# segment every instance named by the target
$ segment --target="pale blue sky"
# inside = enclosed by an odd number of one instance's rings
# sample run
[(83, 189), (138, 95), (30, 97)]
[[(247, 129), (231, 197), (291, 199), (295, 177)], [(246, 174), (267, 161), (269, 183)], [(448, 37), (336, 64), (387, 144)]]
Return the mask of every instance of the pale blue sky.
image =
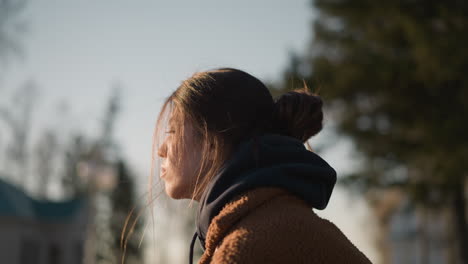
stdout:
[[(277, 80), (287, 65), (289, 51), (303, 51), (311, 37), (310, 28), (314, 13), (308, 0), (257, 0), (253, 1), (243, 0), (229, 1), (209, 0), (187, 1), (141, 1), (108, 0), (92, 1), (51, 0), (45, 1), (31, 0), (23, 16), (29, 23), (29, 32), (22, 37), (26, 60), (10, 65), (0, 91), (4, 96), (28, 79), (33, 79), (41, 90), (35, 117), (34, 130), (38, 131), (45, 126), (56, 126), (63, 130), (79, 129), (92, 133), (96, 131), (112, 84), (119, 83), (123, 86), (123, 109), (116, 127), (116, 136), (132, 165), (139, 172), (141, 183), (145, 182), (149, 171), (151, 152), (151, 141), (154, 122), (163, 101), (182, 81), (196, 71), (225, 66), (241, 68), (265, 81)], [(356, 210), (362, 213), (346, 214), (346, 196), (340, 191), (332, 199), (324, 215), (336, 222), (364, 251), (374, 255), (373, 249), (360, 224), (366, 212), (362, 204)], [(337, 170), (339, 174), (351, 166), (344, 146), (324, 154), (326, 158)], [(68, 102), (71, 108), (70, 113), (60, 117), (56, 105), (63, 101)]]
[(222, 3), (212, 0), (192, 1), (31, 1), (23, 15), (31, 25), (29, 31), (23, 38), (26, 60), (11, 66), (4, 84), (7, 89), (17, 87), (24, 79), (32, 79), (40, 86), (41, 94), (38, 109), (37, 118), (53, 114), (46, 119), (52, 119), (58, 102), (65, 100), (70, 104), (78, 126), (93, 130), (103, 110), (103, 103), (109, 94), (111, 85), (118, 81), (124, 88), (123, 112), (117, 125), (117, 136), (122, 142), (126, 152), (138, 168), (147, 166), (153, 122), (164, 98), (183, 80), (194, 72), (221, 66), (239, 67), (264, 80), (276, 80), (287, 64), (289, 50), (301, 51), (310, 37), (309, 26), (313, 13), (307, 1), (265, 1), (231, 1)]

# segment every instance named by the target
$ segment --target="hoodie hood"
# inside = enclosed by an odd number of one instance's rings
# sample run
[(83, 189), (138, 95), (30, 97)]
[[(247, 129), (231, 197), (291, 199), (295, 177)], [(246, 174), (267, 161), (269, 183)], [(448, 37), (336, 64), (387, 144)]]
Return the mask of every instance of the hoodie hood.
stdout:
[(224, 205), (237, 195), (257, 187), (278, 187), (283, 188), (306, 201), (311, 208), (324, 209), (328, 203), (337, 179), (335, 170), (325, 161), (316, 154), (306, 149), (301, 141), (292, 137), (275, 134), (266, 134), (243, 141), (226, 162), (220, 171), (212, 180), (201, 197), (197, 219), (197, 234), (204, 250), (207, 230), (212, 219), (220, 212)]

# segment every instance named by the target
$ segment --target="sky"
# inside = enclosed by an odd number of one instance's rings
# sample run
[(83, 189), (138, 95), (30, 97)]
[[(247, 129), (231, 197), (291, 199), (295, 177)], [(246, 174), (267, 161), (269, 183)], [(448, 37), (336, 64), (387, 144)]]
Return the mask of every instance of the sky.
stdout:
[[(40, 90), (34, 117), (33, 135), (38, 135), (42, 128), (50, 126), (71, 131), (78, 129), (90, 134), (96, 133), (112, 87), (119, 85), (122, 89), (122, 110), (116, 125), (115, 139), (121, 143), (122, 150), (138, 174), (140, 183), (144, 184), (149, 171), (151, 156), (151, 141), (154, 123), (163, 101), (181, 82), (195, 72), (220, 67), (233, 67), (242, 69), (265, 81), (278, 81), (282, 72), (287, 65), (290, 51), (303, 52), (311, 39), (311, 23), (315, 15), (308, 0), (263, 0), (249, 1), (245, 0), (229, 1), (209, 0), (187, 1), (177, 0), (167, 1), (119, 0), (81, 1), (61, 0), (35, 1), (31, 0), (21, 16), (28, 23), (28, 29), (21, 39), (25, 56), (10, 65), (4, 79), (0, 80), (0, 95), (6, 95), (28, 80), (32, 80)], [(367, 207), (361, 199), (350, 204), (349, 196), (343, 190), (335, 189), (328, 208), (319, 214), (337, 224), (350, 239), (372, 259), (376, 261), (376, 253), (369, 235), (369, 220)], [(323, 153), (324, 158), (337, 169), (339, 176), (353, 167), (349, 141), (337, 141), (336, 147)], [(326, 130), (311, 142), (321, 143), (328, 134)], [(0, 101), (8, 100), (6, 96)]]

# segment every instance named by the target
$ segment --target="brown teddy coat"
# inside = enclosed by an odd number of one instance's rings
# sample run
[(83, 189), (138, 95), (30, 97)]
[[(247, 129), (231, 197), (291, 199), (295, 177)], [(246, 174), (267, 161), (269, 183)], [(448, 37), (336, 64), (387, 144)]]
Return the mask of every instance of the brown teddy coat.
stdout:
[(347, 263), (371, 263), (367, 257), (331, 222), (320, 217), (302, 200), (283, 189), (275, 187), (259, 187), (237, 196), (224, 206), (220, 213), (211, 221), (207, 233), (205, 250), (198, 264), (241, 263), (245, 264), (256, 263)]

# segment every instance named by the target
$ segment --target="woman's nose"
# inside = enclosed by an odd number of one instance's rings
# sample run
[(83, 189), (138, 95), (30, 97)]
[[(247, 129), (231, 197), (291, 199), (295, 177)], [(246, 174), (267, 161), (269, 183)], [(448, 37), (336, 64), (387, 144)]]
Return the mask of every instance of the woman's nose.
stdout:
[(157, 153), (159, 157), (164, 158), (166, 157), (166, 144), (165, 142), (159, 147), (158, 152), (159, 153)]

